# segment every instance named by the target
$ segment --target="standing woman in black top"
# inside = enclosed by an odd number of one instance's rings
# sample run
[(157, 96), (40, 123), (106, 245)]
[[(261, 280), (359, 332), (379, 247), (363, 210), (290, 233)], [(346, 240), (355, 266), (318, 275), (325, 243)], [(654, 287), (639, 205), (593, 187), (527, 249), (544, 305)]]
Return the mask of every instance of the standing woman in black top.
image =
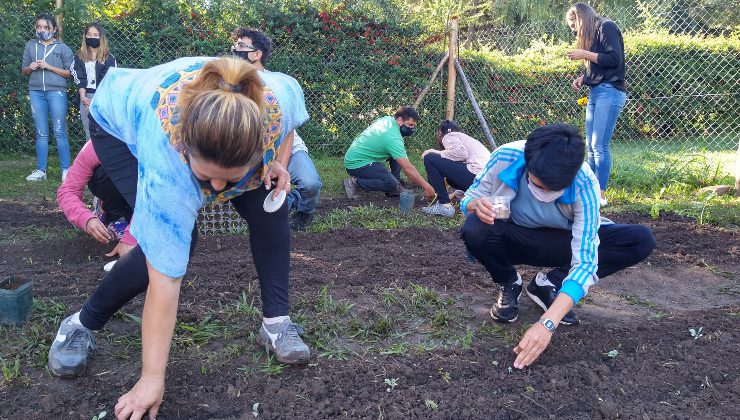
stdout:
[(572, 82), (572, 88), (577, 91), (584, 85), (589, 86), (590, 90), (586, 112), (586, 140), (588, 152), (588, 163), (599, 181), (601, 190), (601, 206), (606, 205), (605, 189), (607, 189), (611, 168), (610, 142), (619, 116), (626, 102), (624, 45), (621, 32), (615, 23), (600, 16), (589, 5), (580, 2), (573, 5), (566, 14), (567, 23), (571, 30), (576, 33), (576, 49), (569, 52), (568, 57), (573, 60), (584, 60), (586, 71)]
[(75, 56), (71, 70), (74, 82), (77, 84), (80, 98), (80, 114), (85, 134), (85, 139), (90, 139), (89, 123), (88, 116), (90, 104), (96, 89), (110, 67), (117, 67), (116, 58), (110, 53), (106, 34), (104, 29), (98, 22), (88, 24), (85, 28), (80, 48)]

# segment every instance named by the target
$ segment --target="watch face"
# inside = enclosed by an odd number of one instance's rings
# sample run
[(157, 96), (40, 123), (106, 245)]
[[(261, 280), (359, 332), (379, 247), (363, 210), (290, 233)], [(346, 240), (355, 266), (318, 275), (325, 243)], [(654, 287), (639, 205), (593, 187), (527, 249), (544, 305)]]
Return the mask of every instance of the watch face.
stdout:
[(547, 319), (539, 321), (550, 331), (554, 331), (556, 327), (553, 321), (548, 319)]

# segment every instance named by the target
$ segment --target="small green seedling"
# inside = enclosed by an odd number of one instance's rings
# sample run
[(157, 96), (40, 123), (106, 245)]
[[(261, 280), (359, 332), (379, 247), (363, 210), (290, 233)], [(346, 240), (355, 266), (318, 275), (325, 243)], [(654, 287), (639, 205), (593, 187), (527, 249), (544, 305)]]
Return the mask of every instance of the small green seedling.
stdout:
[(689, 331), (692, 337), (696, 340), (703, 336), (702, 330), (703, 332), (703, 327), (699, 327), (698, 329), (691, 328)]
[(102, 411), (97, 415), (92, 418), (92, 420), (101, 420), (107, 416), (107, 412), (106, 411)]
[(434, 401), (430, 399), (426, 399), (428, 400), (425, 400), (425, 406), (430, 409), (430, 410), (435, 411), (438, 409), (438, 404)]
[(16, 356), (12, 364), (8, 363), (0, 356), (0, 368), (2, 372), (2, 378), (5, 383), (9, 383), (20, 377), (20, 358)]
[(395, 388), (398, 384), (398, 378), (386, 378), (384, 381), (385, 384), (389, 386), (390, 387), (386, 389), (387, 392), (391, 392), (391, 390)]
[(610, 358), (616, 358), (618, 354), (618, 350), (614, 349), (604, 354)]
[(513, 367), (509, 366), (511, 367), (508, 367), (508, 373), (511, 374), (513, 373)]
[(447, 383), (449, 383), (451, 376), (449, 372), (444, 371), (443, 367), (442, 369), (441, 367), (438, 371), (440, 374), (442, 379)]
[(252, 413), (254, 417), (258, 417), (259, 413), (259, 402), (255, 402), (253, 405), (252, 409)]

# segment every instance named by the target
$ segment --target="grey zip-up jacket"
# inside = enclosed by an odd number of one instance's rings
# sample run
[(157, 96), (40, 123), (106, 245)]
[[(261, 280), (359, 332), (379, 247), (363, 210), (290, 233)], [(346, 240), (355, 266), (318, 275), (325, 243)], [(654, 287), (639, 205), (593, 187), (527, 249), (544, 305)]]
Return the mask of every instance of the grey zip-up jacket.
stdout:
[[(68, 70), (72, 64), (74, 55), (71, 49), (60, 40), (55, 40), (51, 45), (44, 45), (37, 39), (32, 39), (27, 42), (25, 47), (21, 69), (28, 67), (31, 63), (39, 60), (43, 60), (47, 63), (55, 67)], [(37, 90), (46, 91), (62, 91), (66, 90), (67, 84), (67, 79), (58, 75), (52, 71), (41, 69), (37, 69), (30, 74), (29, 81), (29, 91)]]

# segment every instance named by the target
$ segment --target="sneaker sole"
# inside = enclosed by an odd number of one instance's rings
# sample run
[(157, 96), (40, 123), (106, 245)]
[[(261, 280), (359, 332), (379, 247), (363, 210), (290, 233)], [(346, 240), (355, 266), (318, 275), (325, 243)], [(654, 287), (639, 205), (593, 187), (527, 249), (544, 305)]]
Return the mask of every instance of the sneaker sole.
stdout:
[[(289, 356), (284, 358), (280, 356), (274, 351), (274, 347), (270, 344), (268, 347), (270, 351), (274, 355), (275, 359), (282, 363), (289, 365), (304, 364), (308, 363), (310, 359), (310, 355), (298, 355), (294, 357)], [(256, 340), (258, 345), (260, 345), (263, 349), (267, 344), (267, 343), (260, 333), (258, 334)]]
[[(546, 306), (538, 297), (530, 292), (527, 287), (526, 292), (529, 298), (543, 310), (543, 312), (547, 311), (548, 308)], [(560, 324), (568, 326), (575, 325), (574, 323), (569, 322), (561, 320)]]
[[(493, 306), (489, 311), (491, 318), (499, 322), (504, 322), (511, 323), (515, 322), (518, 318), (518, 312), (517, 314), (514, 318), (509, 320), (500, 318), (493, 314)], [(521, 291), (519, 295), (517, 298), (517, 304), (521, 301), (522, 292)]]
[(54, 369), (50, 366), (50, 362), (48, 362), (47, 367), (50, 373), (55, 377), (63, 379), (77, 379), (85, 373), (87, 365), (83, 366), (81, 370), (77, 371), (67, 368)]

